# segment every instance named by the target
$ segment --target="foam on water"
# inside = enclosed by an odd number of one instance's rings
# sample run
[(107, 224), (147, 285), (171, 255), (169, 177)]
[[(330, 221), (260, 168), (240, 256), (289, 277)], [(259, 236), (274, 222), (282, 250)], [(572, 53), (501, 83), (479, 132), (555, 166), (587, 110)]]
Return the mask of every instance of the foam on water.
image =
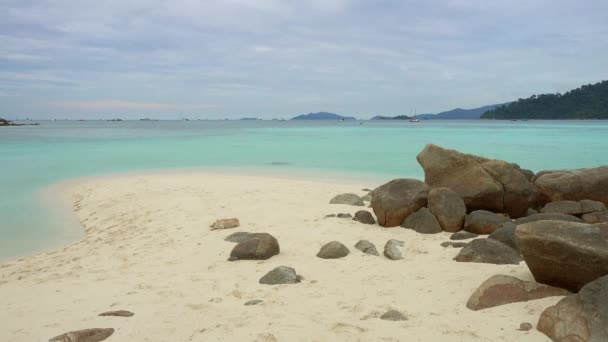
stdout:
[(205, 167), (237, 169), (244, 168), (243, 172), (280, 169), (284, 172), (308, 171), (309, 176), (346, 173), (354, 177), (390, 178), (399, 176), (422, 177), (423, 173), (414, 157), (429, 142), (470, 153), (511, 161), (533, 170), (591, 167), (608, 164), (608, 123), (595, 121), (528, 122), (480, 121), (423, 121), (419, 123), (399, 122), (361, 122), (227, 121), (186, 121), (60, 122), (41, 122), (41, 126), (2, 127), (0, 133), (0, 258), (36, 251), (74, 236), (61, 227), (70, 223), (48, 209), (39, 199), (40, 190), (52, 184), (69, 178), (149, 169)]

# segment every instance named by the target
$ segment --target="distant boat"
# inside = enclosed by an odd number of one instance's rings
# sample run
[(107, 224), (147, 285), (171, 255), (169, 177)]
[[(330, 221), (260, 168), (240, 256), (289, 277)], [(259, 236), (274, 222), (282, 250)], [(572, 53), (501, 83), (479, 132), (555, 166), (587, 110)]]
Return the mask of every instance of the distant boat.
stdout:
[(415, 123), (420, 122), (420, 120), (416, 118), (416, 112), (414, 109), (414, 114), (413, 118), (412, 118), (408, 121), (411, 122)]

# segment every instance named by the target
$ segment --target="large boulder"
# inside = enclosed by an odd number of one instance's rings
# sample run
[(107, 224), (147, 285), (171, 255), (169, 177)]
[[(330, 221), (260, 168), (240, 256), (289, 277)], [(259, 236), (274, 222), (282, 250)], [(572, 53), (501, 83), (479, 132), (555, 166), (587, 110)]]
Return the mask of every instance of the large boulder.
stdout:
[(423, 182), (415, 179), (395, 179), (381, 186), (374, 190), (371, 205), (380, 225), (386, 227), (392, 227), (399, 226), (407, 216), (425, 206), (426, 206), (429, 187)]
[(331, 199), (329, 203), (332, 204), (343, 204), (355, 206), (364, 206), (364, 203), (362, 199), (357, 195), (353, 193), (343, 193), (345, 194), (341, 194), (337, 195)]
[(456, 192), (448, 188), (443, 187), (441, 188), (435, 188), (430, 190), (428, 196), (428, 207), (439, 223), (444, 232), (457, 232), (462, 230), (466, 213), (466, 206), (461, 196)]
[(562, 221), (539, 221), (520, 225), (516, 229), (516, 241), (523, 258), (537, 281), (546, 284), (567, 289), (576, 292), (586, 284), (598, 278), (608, 274), (608, 230), (588, 224)]
[(348, 248), (340, 242), (336, 241), (331, 241), (333, 242), (328, 243), (322, 247), (316, 256), (323, 259), (334, 259), (341, 258), (347, 256), (350, 252)]
[(517, 226), (511, 222), (508, 222), (503, 224), (494, 232), (489, 235), (488, 238), (496, 240), (512, 248), (517, 251), (519, 251), (516, 241), (515, 235), (515, 231)]
[(471, 296), (466, 304), (467, 308), (475, 311), (511, 303), (522, 302), (553, 296), (565, 296), (571, 293), (563, 289), (540, 284), (532, 282), (523, 281), (515, 277), (504, 275), (494, 275), (482, 283), (476, 291)]
[(494, 232), (501, 225), (506, 222), (510, 222), (510, 219), (504, 216), (491, 212), (483, 210), (478, 210), (466, 215), (465, 220), (464, 229), (469, 232), (477, 234), (490, 234)]
[(411, 229), (419, 233), (427, 234), (431, 234), (440, 233), (443, 231), (439, 223), (435, 217), (428, 208), (422, 208), (417, 211), (406, 218), (401, 225), (401, 227)]
[(465, 240), (469, 239), (476, 238), (480, 235), (472, 233), (465, 231), (461, 231), (453, 234), (450, 237), (451, 240)]
[(608, 222), (608, 212), (604, 211), (600, 212), (596, 212), (588, 213), (582, 215), (581, 218), (585, 223), (593, 224), (605, 222)]
[(557, 213), (571, 215), (579, 215), (583, 214), (582, 204), (576, 201), (566, 200), (562, 201), (556, 201), (547, 203), (541, 210), (541, 213)]
[(545, 220), (561, 221), (574, 222), (582, 222), (581, 219), (575, 216), (571, 215), (556, 213), (541, 213), (535, 214), (529, 216), (516, 219), (513, 223), (519, 225), (526, 223), (535, 222)]
[(473, 210), (484, 209), (496, 212), (506, 212), (512, 217), (519, 217), (524, 215), (529, 207), (535, 207), (540, 198), (537, 190), (520, 167), (514, 164), (498, 160), (493, 160), (429, 144), (418, 154), (417, 159), (425, 172), (425, 182), (431, 187), (447, 187), (457, 192), (463, 199), (468, 209)]
[(569, 200), (579, 201), (580, 200), (593, 200), (602, 202), (608, 206), (608, 166), (601, 166), (603, 167), (569, 170), (542, 171), (537, 174), (533, 182), (543, 194), (552, 201)]
[(460, 262), (491, 263), (489, 264), (512, 264), (517, 265), (522, 259), (518, 252), (496, 240), (490, 239), (475, 239), (465, 246), (453, 260)]
[(390, 239), (385, 245), (384, 250), (384, 256), (391, 260), (398, 260), (403, 259), (403, 257), (399, 248), (404, 246), (404, 242), (399, 240), (394, 239)]
[(554, 341), (565, 342), (598, 342), (608, 341), (608, 276), (604, 276), (589, 283), (582, 288), (578, 294), (569, 296), (559, 301), (557, 304), (546, 309), (541, 315), (537, 325), (537, 330), (543, 333), (549, 337)]
[(582, 214), (597, 212), (607, 212), (608, 210), (608, 209), (604, 203), (598, 201), (588, 200), (582, 200), (578, 202), (581, 204)]
[(255, 233), (250, 235), (250, 237), (238, 243), (232, 250), (230, 256), (229, 261), (246, 260), (265, 260), (280, 253), (280, 248), (277, 239), (268, 233)]
[(259, 281), (260, 284), (272, 285), (285, 284), (295, 284), (301, 282), (301, 276), (297, 275), (295, 269), (285, 266), (279, 266), (272, 270), (262, 277)]
[(49, 338), (49, 342), (95, 342), (104, 341), (114, 333), (114, 328), (91, 328), (93, 329), (88, 329), (73, 331), (68, 332), (50, 339)]

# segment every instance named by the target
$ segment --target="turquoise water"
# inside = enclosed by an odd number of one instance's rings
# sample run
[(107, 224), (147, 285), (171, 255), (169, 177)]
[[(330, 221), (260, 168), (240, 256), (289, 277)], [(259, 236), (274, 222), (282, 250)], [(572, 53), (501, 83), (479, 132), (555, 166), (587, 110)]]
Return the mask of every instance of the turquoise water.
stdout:
[(341, 172), (359, 175), (423, 177), (423, 172), (414, 158), (426, 143), (433, 143), (467, 152), (514, 162), (533, 170), (589, 167), (608, 164), (608, 122), (588, 121), (557, 122), (461, 121), (382, 122), (203, 121), (170, 121), (78, 122), (41, 122), (41, 126), (0, 127), (0, 259), (41, 249), (70, 237), (63, 225), (68, 224), (52, 213), (38, 200), (40, 190), (56, 182), (75, 177), (147, 169), (195, 167), (231, 167), (310, 170), (316, 173)]

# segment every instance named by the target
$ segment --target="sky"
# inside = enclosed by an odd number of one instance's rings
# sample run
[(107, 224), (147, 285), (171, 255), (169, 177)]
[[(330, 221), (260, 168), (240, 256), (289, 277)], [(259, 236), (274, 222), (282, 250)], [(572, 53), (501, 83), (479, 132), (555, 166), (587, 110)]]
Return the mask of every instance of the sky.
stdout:
[(286, 118), (308, 112), (327, 111), (364, 118), (379, 115), (433, 113), (458, 107), (469, 108), (510, 101), (542, 93), (563, 92), (581, 85), (608, 79), (608, 1), (602, 0), (436, 0), (432, 1), (338, 0), (226, 0), (222, 1), (158, 0), (83, 1), (79, 0), (0, 0), (0, 117), (13, 118), (167, 118)]

